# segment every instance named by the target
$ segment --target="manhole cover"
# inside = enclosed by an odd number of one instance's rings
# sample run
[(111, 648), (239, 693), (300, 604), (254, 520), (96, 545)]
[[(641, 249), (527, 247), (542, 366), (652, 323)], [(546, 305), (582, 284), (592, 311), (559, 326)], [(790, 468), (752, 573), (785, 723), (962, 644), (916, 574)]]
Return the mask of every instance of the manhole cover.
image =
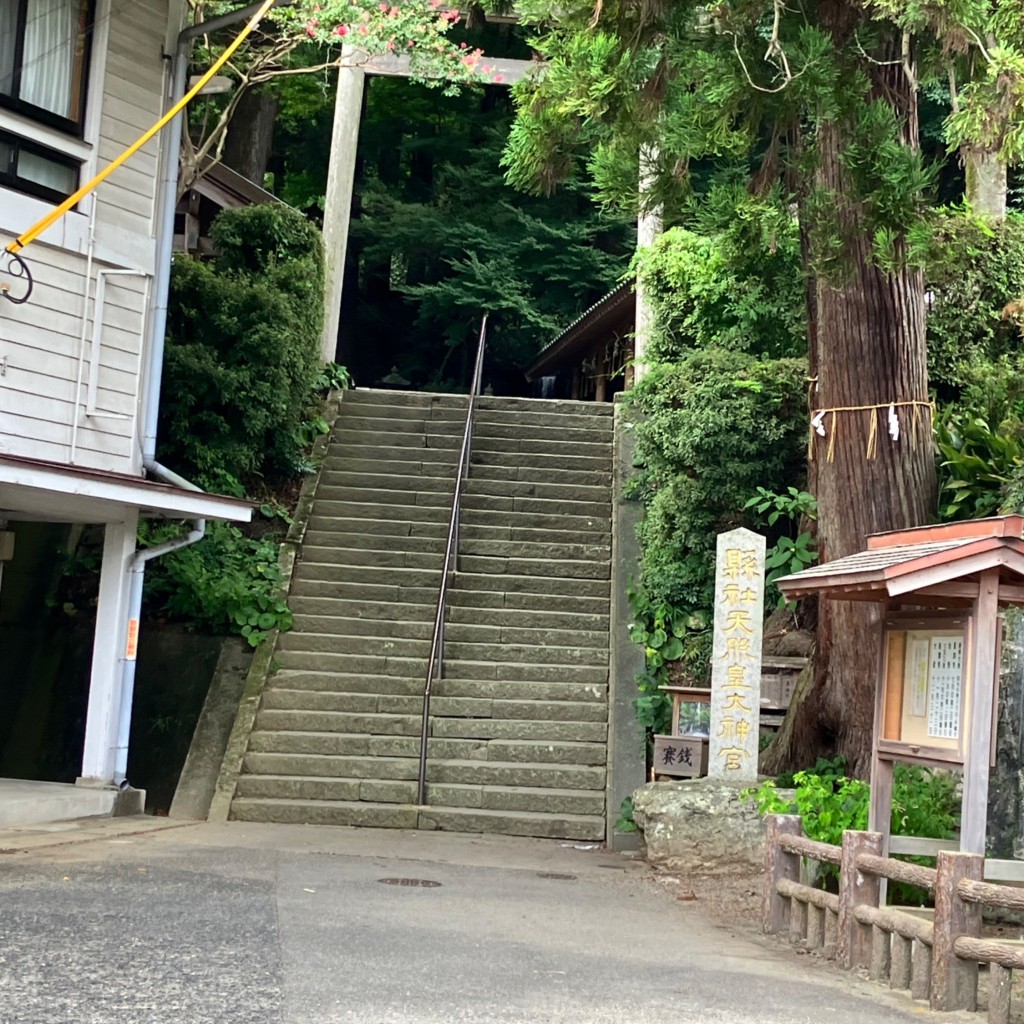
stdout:
[(537, 877), (546, 879), (572, 881), (577, 880), (577, 876), (565, 873), (547, 872), (538, 872)]
[(377, 880), (382, 884), (406, 887), (419, 887), (428, 888), (439, 887), (443, 884), (434, 880), (414, 878), (395, 877), (393, 878), (384, 878)]

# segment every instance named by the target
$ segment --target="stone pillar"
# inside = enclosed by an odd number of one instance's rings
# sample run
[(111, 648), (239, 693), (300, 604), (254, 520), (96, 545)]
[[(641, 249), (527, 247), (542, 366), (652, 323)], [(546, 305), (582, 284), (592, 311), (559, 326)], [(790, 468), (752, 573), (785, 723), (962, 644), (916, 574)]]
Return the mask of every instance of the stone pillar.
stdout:
[[(639, 189), (640, 209), (637, 226), (637, 250), (649, 247), (663, 232), (663, 209), (660, 205), (649, 207), (644, 202), (655, 176), (656, 152), (645, 146), (641, 152)], [(645, 354), (649, 343), (653, 320), (653, 311), (642, 283), (638, 278), (635, 291), (636, 297), (633, 384), (638, 383), (646, 371)]]
[(612, 520), (611, 611), (610, 631), (608, 759), (606, 791), (606, 841), (609, 849), (620, 850), (639, 846), (637, 833), (618, 833), (613, 829), (623, 801), (646, 782), (646, 753), (645, 732), (637, 720), (634, 702), (638, 695), (637, 676), (644, 668), (644, 649), (630, 640), (627, 630), (631, 615), (626, 588), (640, 576), (640, 546), (636, 530), (641, 514), (640, 503), (624, 498), (624, 485), (632, 469), (635, 438), (633, 419), (635, 413), (615, 395), (614, 424)]
[(321, 358), (324, 363), (334, 361), (339, 326), (347, 245), (354, 188), (356, 158), (366, 72), (359, 66), (344, 66), (345, 60), (354, 60), (353, 51), (346, 47), (339, 69), (324, 217), (323, 236), (325, 256), (325, 311)]
[(745, 528), (718, 535), (717, 546), (709, 755), (708, 776), (735, 783), (756, 782), (759, 750), (760, 683), (764, 603), (764, 570), (766, 543), (764, 537)]
[(129, 596), (129, 570), (137, 545), (138, 509), (130, 509), (123, 522), (106, 524), (95, 630), (82, 769), (78, 783), (85, 785), (112, 785), (118, 735), (120, 696), (127, 635)]

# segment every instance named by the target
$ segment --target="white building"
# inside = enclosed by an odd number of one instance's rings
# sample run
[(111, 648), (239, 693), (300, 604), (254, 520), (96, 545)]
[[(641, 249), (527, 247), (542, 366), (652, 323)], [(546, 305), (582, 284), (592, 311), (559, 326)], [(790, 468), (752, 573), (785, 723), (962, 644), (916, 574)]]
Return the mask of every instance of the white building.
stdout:
[(139, 515), (194, 522), (182, 532), (195, 540), (205, 519), (248, 520), (250, 507), (232, 499), (200, 493), (154, 461), (155, 439), (177, 160), (177, 135), (166, 129), (104, 183), (16, 258), (1, 251), (83, 184), (158, 120), (184, 81), (182, 32), (186, 0), (0, 0), (0, 321), (0, 522), (42, 521), (105, 524), (104, 551), (80, 785), (110, 787), (122, 781), (127, 750), (125, 715), (130, 711), (142, 563), (136, 556), (136, 531)]

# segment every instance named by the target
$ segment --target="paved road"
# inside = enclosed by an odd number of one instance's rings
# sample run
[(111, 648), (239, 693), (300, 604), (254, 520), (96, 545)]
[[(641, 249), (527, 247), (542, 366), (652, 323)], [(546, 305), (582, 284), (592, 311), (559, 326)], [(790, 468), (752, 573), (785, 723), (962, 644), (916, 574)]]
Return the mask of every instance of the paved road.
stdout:
[[(680, 903), (651, 880), (646, 866), (598, 851), (584, 851), (540, 841), (237, 824), (193, 826), (44, 848), (0, 858), (0, 1023), (5, 1024), (447, 1024), (650, 1024), (894, 1024), (931, 1015), (905, 1000), (745, 933), (734, 935), (703, 920), (697, 903)], [(434, 886), (382, 884), (384, 878), (426, 880)]]

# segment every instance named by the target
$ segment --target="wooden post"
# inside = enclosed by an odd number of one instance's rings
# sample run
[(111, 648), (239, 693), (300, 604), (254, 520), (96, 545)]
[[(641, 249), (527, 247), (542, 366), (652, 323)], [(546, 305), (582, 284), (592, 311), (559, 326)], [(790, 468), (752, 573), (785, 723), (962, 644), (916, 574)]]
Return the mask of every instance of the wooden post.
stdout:
[(931, 947), (920, 941), (915, 939), (912, 957), (912, 969), (910, 989), (911, 997), (915, 999), (925, 1000), (929, 999), (931, 989), (932, 955)]
[(825, 937), (822, 951), (824, 956), (830, 958), (834, 958), (836, 954), (838, 946), (838, 915), (830, 909), (826, 909), (825, 916), (825, 929), (824, 933)]
[(794, 898), (790, 900), (790, 911), (789, 934), (790, 942), (794, 945), (803, 945), (806, 941), (808, 918), (808, 903)]
[(960, 847), (962, 851), (984, 855), (987, 824), (988, 791), (992, 730), (994, 693), (996, 689), (998, 638), (1001, 622), (998, 613), (999, 568), (993, 568), (981, 574), (978, 596), (974, 603), (972, 627), (973, 651), (970, 669), (971, 681), (967, 706), (967, 741), (963, 780), (961, 839)]
[[(346, 255), (356, 171), (356, 160), (365, 78), (365, 71), (357, 66), (340, 66), (338, 76), (323, 226), (325, 268), (324, 323), (321, 347), (321, 361), (327, 363), (335, 359), (338, 336)], [(343, 49), (343, 59), (353, 60), (353, 51), (347, 47)]]
[(984, 857), (978, 854), (943, 851), (937, 854), (932, 975), (930, 1003), (932, 1009), (943, 1011), (977, 1009), (978, 964), (962, 960), (955, 955), (953, 948), (955, 940), (960, 936), (979, 937), (981, 928), (981, 905), (964, 903), (958, 896), (957, 883), (964, 878), (979, 881), (983, 879)]
[(912, 940), (894, 932), (892, 936), (892, 945), (890, 979), (890, 989), (901, 990), (909, 989), (911, 985), (912, 965)]
[(875, 924), (872, 928), (872, 953), (869, 976), (871, 980), (884, 982), (889, 979), (891, 968), (891, 935), (887, 930)]
[(990, 963), (988, 1006), (988, 1024), (1009, 1024), (1010, 1020), (1012, 971), (999, 964)]
[(825, 912), (824, 908), (808, 904), (807, 914), (806, 945), (808, 949), (818, 949), (824, 944), (824, 918)]
[(856, 858), (862, 853), (881, 854), (883, 838), (879, 832), (865, 832), (848, 830), (843, 833), (840, 872), (838, 939), (837, 959), (842, 967), (850, 969), (856, 966), (866, 966), (871, 962), (872, 946), (871, 928), (857, 921), (854, 912), (856, 905), (879, 906), (879, 877), (862, 873), (856, 869)]
[(766, 820), (765, 865), (765, 885), (762, 910), (762, 926), (765, 934), (777, 934), (788, 930), (790, 917), (789, 900), (778, 895), (777, 885), (780, 880), (787, 879), (795, 882), (799, 880), (800, 859), (798, 855), (781, 850), (778, 846), (778, 837), (783, 834), (802, 835), (802, 825), (800, 817), (795, 815), (767, 815)]

